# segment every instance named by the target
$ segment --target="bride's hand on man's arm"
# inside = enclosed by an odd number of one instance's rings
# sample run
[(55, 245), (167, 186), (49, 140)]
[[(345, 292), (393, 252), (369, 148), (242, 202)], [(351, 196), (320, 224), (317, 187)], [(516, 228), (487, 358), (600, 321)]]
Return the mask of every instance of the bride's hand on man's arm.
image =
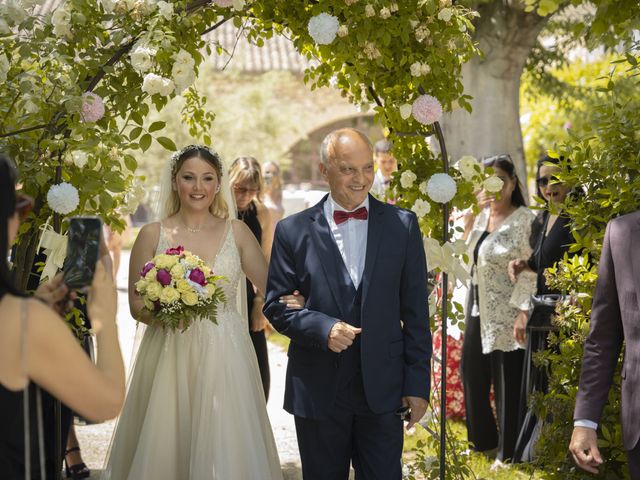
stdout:
[(303, 297), (297, 289), (291, 295), (285, 295), (280, 297), (280, 303), (284, 303), (288, 308), (297, 309), (301, 309), (305, 307), (306, 300), (304, 296)]

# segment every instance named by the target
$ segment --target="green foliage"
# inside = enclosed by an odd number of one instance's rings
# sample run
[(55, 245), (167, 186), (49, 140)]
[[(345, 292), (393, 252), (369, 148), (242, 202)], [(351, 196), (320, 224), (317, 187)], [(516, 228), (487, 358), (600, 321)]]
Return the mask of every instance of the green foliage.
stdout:
[[(549, 393), (533, 398), (533, 405), (540, 417), (554, 419), (545, 425), (537, 450), (539, 454), (537, 462), (544, 471), (544, 479), (585, 479), (594, 477), (577, 470), (566, 452), (573, 426), (573, 411), (578, 385), (584, 342), (588, 333), (592, 294), (597, 277), (596, 268), (593, 262), (599, 258), (606, 223), (613, 217), (640, 209), (640, 119), (637, 114), (640, 103), (637, 93), (638, 83), (638, 56), (629, 54), (616, 61), (625, 73), (614, 81), (612, 74), (601, 89), (600, 103), (593, 106), (588, 128), (573, 137), (556, 152), (572, 160), (561, 162), (562, 171), (560, 178), (572, 186), (584, 186), (584, 195), (575, 195), (568, 201), (565, 211), (572, 219), (576, 241), (569, 251), (583, 254), (565, 258), (562, 263), (548, 272), (548, 284), (571, 296), (575, 301), (559, 305), (554, 321), (559, 330), (549, 337), (550, 349), (539, 354), (535, 361), (549, 369)], [(619, 364), (600, 425), (599, 445), (605, 461), (597, 478), (628, 478), (625, 454), (621, 444), (620, 405), (620, 368)]]

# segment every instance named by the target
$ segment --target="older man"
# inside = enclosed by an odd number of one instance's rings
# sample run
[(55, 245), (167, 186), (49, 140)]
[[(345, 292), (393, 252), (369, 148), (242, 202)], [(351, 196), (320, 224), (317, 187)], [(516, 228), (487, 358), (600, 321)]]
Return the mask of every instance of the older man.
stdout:
[[(270, 266), (265, 313), (277, 330), (291, 338), (286, 381), (285, 409), (294, 415), (305, 480), (328, 479), (347, 480), (351, 463), (358, 478), (393, 480), (401, 478), (404, 406), (411, 410), (407, 417), (409, 428), (422, 417), (426, 410), (430, 384), (431, 335), (428, 327), (426, 265), (417, 218), (413, 213), (378, 201), (368, 194), (374, 174), (371, 144), (364, 134), (351, 128), (331, 132), (322, 143), (320, 171), (329, 184), (331, 192), (316, 205), (281, 221), (277, 226)], [(298, 289), (307, 301), (303, 309), (291, 309), (279, 301), (280, 297)]]
[(632, 479), (640, 479), (640, 394), (637, 389), (640, 382), (640, 290), (640, 210), (630, 214), (616, 218), (609, 223), (606, 230), (599, 267), (599, 273), (592, 306), (591, 329), (584, 348), (583, 362), (574, 415), (574, 429), (570, 445), (570, 450), (577, 464), (585, 470), (596, 474), (602, 460), (597, 444), (597, 428), (608, 394), (623, 342), (625, 343), (625, 353), (622, 374), (622, 419), (623, 446), (628, 451), (629, 468)]

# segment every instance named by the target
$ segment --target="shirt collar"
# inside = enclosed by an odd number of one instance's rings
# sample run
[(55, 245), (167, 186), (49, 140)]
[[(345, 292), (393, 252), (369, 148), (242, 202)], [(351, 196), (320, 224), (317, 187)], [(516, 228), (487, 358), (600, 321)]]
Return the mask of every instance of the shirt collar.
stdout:
[(335, 211), (344, 211), (351, 212), (357, 210), (358, 208), (365, 207), (369, 212), (369, 195), (367, 195), (364, 201), (353, 209), (349, 211), (345, 209), (335, 202), (330, 192), (327, 201), (329, 208), (329, 213), (332, 217)]

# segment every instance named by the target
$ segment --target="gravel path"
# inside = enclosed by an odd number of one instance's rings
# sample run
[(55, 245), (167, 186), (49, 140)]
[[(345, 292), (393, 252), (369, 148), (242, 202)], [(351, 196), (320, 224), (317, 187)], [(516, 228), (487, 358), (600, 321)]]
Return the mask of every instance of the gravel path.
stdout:
[[(299, 456), (293, 417), (282, 409), (284, 395), (285, 375), (287, 359), (286, 353), (279, 347), (269, 343), (269, 356), (271, 371), (271, 387), (268, 411), (277, 445), (284, 474), (285, 480), (301, 480)], [(76, 431), (82, 450), (84, 460), (93, 473), (92, 478), (99, 478), (100, 470), (103, 466), (116, 420), (97, 425), (76, 426)], [(119, 337), (126, 368), (128, 372), (136, 331), (135, 322), (129, 314), (126, 288), (127, 284), (127, 266), (129, 262), (129, 251), (123, 251), (118, 279), (118, 319)]]

